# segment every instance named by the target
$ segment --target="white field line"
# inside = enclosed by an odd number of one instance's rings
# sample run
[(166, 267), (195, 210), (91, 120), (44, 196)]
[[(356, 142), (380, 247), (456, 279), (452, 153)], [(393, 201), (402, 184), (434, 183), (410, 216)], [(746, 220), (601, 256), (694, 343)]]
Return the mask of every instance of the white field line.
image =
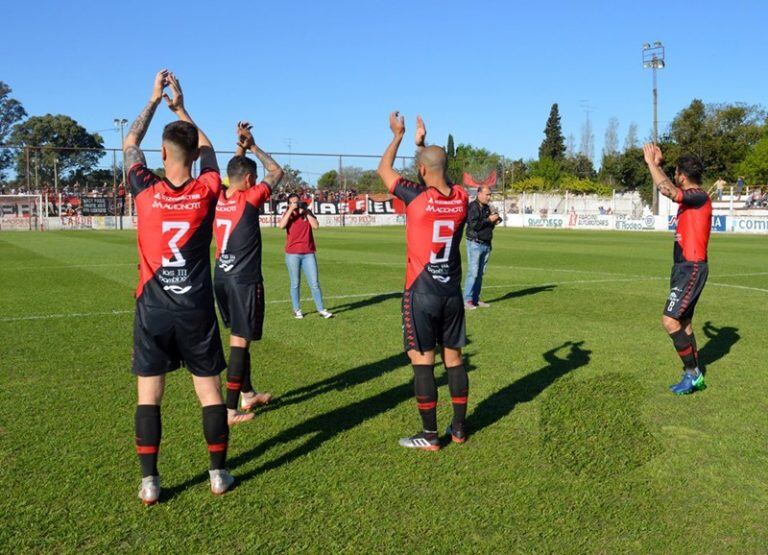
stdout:
[[(539, 287), (563, 285), (573, 285), (603, 283), (631, 282), (668, 280), (670, 278), (658, 276), (630, 276), (625, 278), (612, 278), (588, 280), (578, 280), (556, 281), (541, 283), (512, 283), (500, 285), (489, 285), (483, 287), (486, 289), (493, 289), (515, 287)], [(53, 319), (97, 316), (120, 315), (133, 313), (134, 309), (129, 310), (119, 310), (95, 312), (50, 314), (0, 318), (0, 323)], [(402, 293), (402, 291), (381, 292), (328, 296), (323, 298), (330, 300), (339, 300), (357, 298), (363, 298)], [(744, 286), (708, 282), (708, 284), (721, 287), (732, 288), (768, 293), (768, 289), (764, 289)], [(266, 304), (282, 304), (292, 302), (289, 298), (267, 301)], [(731, 274), (727, 277), (740, 277), (744, 275), (756, 275), (754, 274)]]
[(712, 282), (708, 282), (707, 285), (730, 288), (760, 292), (764, 292), (768, 293), (768, 289), (758, 288), (738, 285), (730, 284), (725, 284)]
[(130, 263), (116, 263), (94, 264), (57, 265), (37, 266), (11, 267), (7, 267), (0, 269), (0, 271), (6, 272), (15, 271), (40, 270), (41, 269), (63, 269), (86, 268), (111, 267), (128, 266), (137, 267), (138, 261)]

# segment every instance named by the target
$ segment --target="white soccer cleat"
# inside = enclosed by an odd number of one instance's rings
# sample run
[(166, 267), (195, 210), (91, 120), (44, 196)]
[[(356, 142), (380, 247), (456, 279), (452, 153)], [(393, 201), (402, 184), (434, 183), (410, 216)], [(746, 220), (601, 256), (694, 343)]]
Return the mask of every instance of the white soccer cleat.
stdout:
[(321, 317), (325, 319), (328, 319), (333, 317), (333, 314), (330, 312), (326, 310), (324, 310), (318, 312)]
[(142, 479), (141, 486), (138, 496), (144, 505), (153, 505), (158, 502), (160, 494), (160, 480), (159, 476), (147, 476)]
[(217, 469), (215, 470), (209, 470), (211, 492), (215, 495), (222, 495), (228, 491), (236, 480), (229, 474), (227, 470), (221, 469)]
[(302, 319), (304, 318), (303, 314), (301, 310), (298, 310), (294, 311), (294, 317), (297, 319)]

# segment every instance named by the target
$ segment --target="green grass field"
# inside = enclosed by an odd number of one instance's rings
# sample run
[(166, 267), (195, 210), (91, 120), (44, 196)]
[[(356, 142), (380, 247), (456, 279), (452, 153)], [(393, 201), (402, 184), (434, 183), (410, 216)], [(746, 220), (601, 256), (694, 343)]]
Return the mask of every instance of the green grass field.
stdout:
[[(255, 386), (279, 396), (280, 401), (231, 431), (230, 466), (239, 486), (221, 499), (209, 494), (200, 413), (186, 370), (170, 374), (164, 404), (160, 466), (164, 491), (162, 504), (145, 509), (136, 498), (140, 475), (133, 445), (134, 379), (130, 373), (133, 293), (137, 279), (135, 235), (131, 232), (0, 233), (0, 479), (0, 551), (147, 551), (226, 552), (308, 550), (318, 552), (764, 552), (768, 547), (768, 456), (765, 363), (768, 242), (765, 237), (715, 235), (711, 244), (710, 281), (698, 306), (695, 325), (701, 356), (707, 367), (708, 390), (686, 397), (671, 396), (666, 386), (679, 378), (680, 364), (660, 323), (672, 256), (672, 234), (599, 232), (498, 230), (484, 291), (493, 308), (468, 313), (470, 390), (469, 442), (433, 453), (405, 451), (396, 440), (419, 429), (419, 420), (411, 394), (411, 369), (401, 350), (399, 295), (404, 276), (404, 229), (325, 229), (317, 232), (321, 284), (334, 320), (319, 319), (304, 289), (305, 321), (291, 318), (281, 232), (265, 229), (264, 270), (268, 306), (264, 340), (252, 347)], [(443, 368), (438, 366), (440, 427), (449, 422), (450, 406)]]

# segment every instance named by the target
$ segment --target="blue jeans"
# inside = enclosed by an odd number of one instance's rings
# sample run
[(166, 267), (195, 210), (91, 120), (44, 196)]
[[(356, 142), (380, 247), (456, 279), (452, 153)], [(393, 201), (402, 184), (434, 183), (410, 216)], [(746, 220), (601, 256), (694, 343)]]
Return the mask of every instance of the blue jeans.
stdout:
[(467, 247), (468, 261), (464, 292), (464, 298), (465, 302), (471, 302), (477, 304), (479, 300), (483, 277), (485, 272), (492, 249), (490, 245), (469, 240), (466, 241)]
[(300, 272), (303, 269), (306, 278), (317, 310), (320, 312), (325, 310), (318, 278), (318, 269), (315, 253), (305, 254), (290, 254), (286, 253), (285, 257), (290, 279), (290, 291), (291, 299), (294, 311), (300, 310)]

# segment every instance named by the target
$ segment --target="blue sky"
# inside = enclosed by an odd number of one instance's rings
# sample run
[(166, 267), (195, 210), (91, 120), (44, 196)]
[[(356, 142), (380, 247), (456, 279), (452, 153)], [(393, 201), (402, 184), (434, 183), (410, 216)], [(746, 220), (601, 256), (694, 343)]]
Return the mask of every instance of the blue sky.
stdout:
[[(591, 114), (598, 158), (608, 118), (618, 117), (620, 143), (630, 122), (637, 122), (641, 139), (651, 128), (651, 73), (641, 67), (641, 43), (661, 40), (667, 48), (667, 67), (659, 75), (661, 127), (691, 101), (765, 103), (768, 81), (766, 69), (768, 2), (505, 2), (403, 1), (251, 2), (148, 2), (110, 3), (73, 0), (69, 2), (5, 3), (0, 51), (0, 79), (7, 82), (32, 116), (49, 112), (68, 114), (92, 131), (108, 129), (117, 115), (132, 120), (146, 103), (156, 69), (167, 66), (180, 77), (191, 114), (219, 148), (232, 148), (234, 122), (250, 118), (257, 140), (269, 151), (287, 151), (285, 139), (291, 137), (293, 151), (379, 154), (388, 142), (387, 114), (397, 108), (407, 115), (409, 128), (417, 112), (425, 116), (431, 141), (443, 145), (449, 132), (460, 142), (483, 146), (513, 158), (536, 156), (551, 103), (560, 103), (564, 134), (574, 133), (577, 144), (584, 119), (583, 100), (595, 110)], [(161, 125), (171, 120), (170, 113), (162, 107), (144, 145), (158, 147)], [(119, 146), (119, 133), (104, 131), (105, 146)]]

